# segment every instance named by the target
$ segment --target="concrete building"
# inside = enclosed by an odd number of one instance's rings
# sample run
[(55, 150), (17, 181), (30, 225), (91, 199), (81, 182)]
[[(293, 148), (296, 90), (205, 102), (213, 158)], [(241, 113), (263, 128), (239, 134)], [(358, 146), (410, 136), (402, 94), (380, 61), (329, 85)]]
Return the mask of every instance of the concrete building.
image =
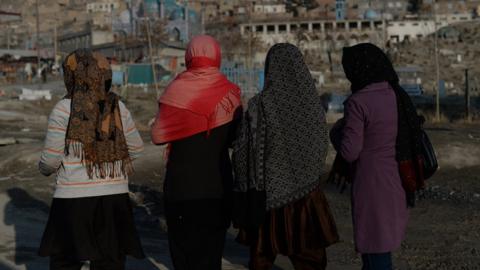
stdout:
[(114, 34), (110, 31), (92, 30), (91, 27), (87, 27), (87, 29), (83, 31), (74, 33), (70, 33), (63, 35), (58, 38), (58, 48), (61, 53), (68, 53), (76, 49), (81, 48), (91, 48), (103, 44), (110, 43), (114, 42)]
[(16, 33), (18, 28), (18, 24), (21, 22), (22, 18), (20, 13), (10, 12), (0, 10), (0, 24), (3, 25), (4, 31), (0, 32), (0, 48), (5, 48), (9, 49), (12, 47), (18, 47), (20, 42), (19, 37)]
[(346, 1), (344, 0), (336, 0), (336, 20), (345, 20), (346, 18)]
[(356, 5), (358, 8), (358, 17), (366, 19), (377, 19), (398, 20), (403, 19), (408, 13), (408, 1), (404, 0), (378, 0), (374, 1), (359, 1)]
[(240, 24), (240, 30), (242, 35), (247, 35), (250, 31), (268, 46), (281, 42), (288, 42), (296, 44), (302, 43), (305, 49), (327, 48), (329, 46), (334, 46), (338, 48), (360, 42), (369, 41), (380, 44), (383, 38), (382, 36), (384, 24), (382, 20), (347, 20), (343, 21), (325, 20), (313, 20), (309, 21), (288, 21), (244, 23)]
[[(435, 32), (435, 21), (431, 20), (405, 20), (403, 21), (392, 21), (388, 22), (387, 31), (388, 35), (388, 39), (394, 42), (398, 42), (409, 41), (425, 37)], [(447, 21), (438, 21), (436, 28), (439, 29), (443, 27), (448, 25)]]
[(277, 3), (273, 2), (271, 3), (262, 3), (256, 4), (253, 6), (253, 10), (255, 14), (283, 14), (287, 13), (286, 6), (285, 4)]
[(86, 5), (86, 9), (88, 13), (95, 13), (99, 12), (104, 13), (110, 13), (120, 8), (120, 4), (118, 0), (105, 0), (97, 2), (89, 3)]
[(467, 12), (463, 13), (443, 14), (438, 14), (436, 17), (438, 22), (445, 22), (448, 24), (452, 24), (462, 22), (470, 21), (474, 19), (474, 17), (472, 13), (470, 12)]

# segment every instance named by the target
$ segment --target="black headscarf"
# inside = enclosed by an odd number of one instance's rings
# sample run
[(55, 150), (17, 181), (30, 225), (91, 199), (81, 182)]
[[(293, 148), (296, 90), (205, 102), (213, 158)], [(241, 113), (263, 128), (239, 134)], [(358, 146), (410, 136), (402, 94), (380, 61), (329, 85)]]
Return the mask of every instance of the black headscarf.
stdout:
[(317, 92), (314, 81), (299, 49), (291, 44), (282, 43), (273, 46), (268, 52), (265, 69), (265, 85), (263, 91), (250, 100), (247, 112), (242, 125), (242, 131), (234, 145), (234, 158), (236, 178), (236, 191), (245, 191), (249, 188), (264, 189), (266, 194), (266, 209), (281, 207), (306, 195), (318, 186), (321, 175), (324, 171), (324, 167), (328, 146), (327, 128), (325, 114), (320, 97)]
[[(396, 142), (396, 159), (400, 164), (411, 163), (416, 166), (418, 158), (421, 152), (420, 142), (421, 130), (421, 125), (414, 105), (409, 96), (399, 84), (399, 79), (391, 62), (383, 51), (375, 45), (368, 43), (364, 43), (349, 47), (343, 48), (343, 54), (342, 63), (346, 76), (351, 83), (351, 89), (353, 93), (360, 91), (371, 84), (381, 82), (388, 82), (395, 92), (396, 96), (398, 113), (398, 132)], [(407, 195), (407, 201), (409, 206), (414, 206), (415, 197), (414, 195), (415, 189), (423, 186), (423, 177), (420, 172), (416, 177), (416, 187), (409, 187), (405, 186), (405, 180), (403, 182)], [(416, 168), (417, 173), (422, 168)], [(400, 170), (400, 174), (403, 176), (404, 172)]]
[(351, 89), (353, 93), (364, 88), (369, 84), (387, 81), (393, 86), (393, 84), (398, 84), (399, 79), (394, 69), (392, 64), (386, 55), (381, 49), (374, 45), (369, 43), (364, 43), (349, 47), (345, 47), (343, 50), (343, 54), (342, 63), (346, 76), (351, 83)]

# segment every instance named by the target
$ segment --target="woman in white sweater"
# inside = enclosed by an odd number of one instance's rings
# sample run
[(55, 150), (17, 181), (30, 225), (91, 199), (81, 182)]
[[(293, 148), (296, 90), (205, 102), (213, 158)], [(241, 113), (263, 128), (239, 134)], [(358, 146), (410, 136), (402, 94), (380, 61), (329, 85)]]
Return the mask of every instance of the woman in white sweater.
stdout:
[(45, 145), (39, 165), (40, 172), (47, 176), (56, 173), (56, 186), (49, 218), (39, 251), (40, 256), (50, 256), (50, 270), (80, 270), (84, 261), (90, 261), (91, 269), (125, 270), (125, 260), (127, 255), (144, 258), (143, 252), (134, 224), (132, 210), (128, 195), (128, 175), (133, 172), (132, 162), (143, 150), (143, 144), (130, 113), (116, 94), (110, 92), (112, 73), (108, 60), (103, 56), (85, 49), (79, 49), (67, 56), (63, 65), (65, 85), (68, 93), (54, 108), (49, 119)]

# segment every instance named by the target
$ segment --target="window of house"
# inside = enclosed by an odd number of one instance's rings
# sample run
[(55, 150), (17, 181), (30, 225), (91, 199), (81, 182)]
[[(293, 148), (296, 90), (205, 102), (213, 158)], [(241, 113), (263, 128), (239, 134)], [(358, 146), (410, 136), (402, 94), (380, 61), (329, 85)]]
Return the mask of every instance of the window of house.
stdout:
[(256, 28), (256, 32), (263, 32), (264, 30), (264, 26), (262, 25), (257, 25)]
[(279, 32), (286, 32), (287, 30), (287, 26), (283, 24), (282, 24), (278, 26), (279, 30)]
[(350, 29), (354, 29), (358, 28), (358, 23), (356, 22), (349, 22), (349, 27)]
[(302, 30), (308, 30), (309, 29), (308, 24), (304, 24), (306, 23), (300, 25), (300, 26)]
[(337, 29), (344, 30), (346, 27), (345, 23), (343, 22), (338, 22), (337, 25)]
[(297, 30), (298, 29), (298, 25), (294, 24), (291, 24), (290, 27), (290, 29), (292, 32)]
[(274, 33), (275, 31), (275, 25), (267, 25), (267, 32), (270, 33)]
[(330, 22), (326, 22), (324, 26), (326, 30), (330, 30), (333, 29), (333, 24)]
[(321, 29), (321, 24), (319, 23), (313, 23), (312, 25), (312, 29), (316, 31), (322, 30)]

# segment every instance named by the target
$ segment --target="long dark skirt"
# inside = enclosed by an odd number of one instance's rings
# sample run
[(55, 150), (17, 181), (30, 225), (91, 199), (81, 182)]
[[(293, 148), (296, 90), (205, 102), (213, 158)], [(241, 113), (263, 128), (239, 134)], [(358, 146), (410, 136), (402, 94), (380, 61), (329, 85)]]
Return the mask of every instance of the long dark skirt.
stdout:
[(66, 256), (81, 261), (114, 260), (124, 258), (127, 254), (137, 258), (145, 258), (134, 223), (132, 208), (128, 193), (120, 194), (92, 197), (63, 199), (59, 198), (53, 199), (48, 222), (43, 237), (39, 250), (39, 256)]
[(228, 208), (222, 199), (203, 199), (201, 200), (193, 200), (178, 202), (165, 202), (166, 213), (170, 251), (175, 270), (220, 270), (227, 227), (230, 223)]
[(240, 230), (237, 240), (241, 243), (247, 245), (251, 248), (252, 253), (265, 254), (282, 254), (286, 256), (291, 256), (313, 251), (317, 250), (321, 251), (339, 240), (336, 225), (325, 196), (319, 187), (304, 198), (281, 208), (270, 210), (267, 214), (264, 224), (255, 232)]

